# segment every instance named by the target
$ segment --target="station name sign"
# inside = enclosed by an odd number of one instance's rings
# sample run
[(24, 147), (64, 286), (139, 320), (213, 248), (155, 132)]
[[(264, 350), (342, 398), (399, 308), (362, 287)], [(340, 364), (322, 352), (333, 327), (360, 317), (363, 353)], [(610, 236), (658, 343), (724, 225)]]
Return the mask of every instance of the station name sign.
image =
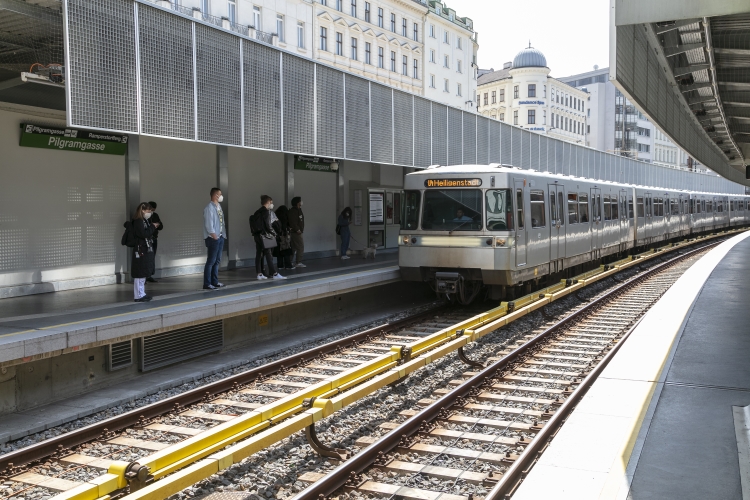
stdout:
[(470, 187), (480, 187), (482, 184), (482, 180), (478, 178), (452, 179), (446, 179), (443, 178), (439, 179), (427, 179), (423, 182), (426, 188), (447, 188)]
[(94, 153), (116, 155), (126, 155), (128, 136), (103, 132), (89, 131), (67, 128), (63, 128), (21, 123), (21, 135), (19, 145), (23, 147), (30, 147)]
[(338, 164), (335, 159), (309, 156), (295, 155), (294, 170), (304, 170), (322, 172), (336, 172), (338, 169)]

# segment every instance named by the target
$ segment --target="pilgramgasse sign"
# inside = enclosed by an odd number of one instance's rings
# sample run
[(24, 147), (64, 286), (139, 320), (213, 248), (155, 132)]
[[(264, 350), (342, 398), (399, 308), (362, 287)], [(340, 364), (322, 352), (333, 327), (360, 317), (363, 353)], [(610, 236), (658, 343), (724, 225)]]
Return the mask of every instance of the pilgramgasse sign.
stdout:
[(450, 179), (441, 178), (439, 179), (426, 179), (424, 183), (426, 188), (448, 188), (471, 187), (480, 187), (482, 184), (482, 180), (478, 178)]
[(21, 135), (19, 145), (23, 147), (29, 147), (117, 155), (125, 155), (127, 148), (128, 136), (99, 132), (21, 123)]

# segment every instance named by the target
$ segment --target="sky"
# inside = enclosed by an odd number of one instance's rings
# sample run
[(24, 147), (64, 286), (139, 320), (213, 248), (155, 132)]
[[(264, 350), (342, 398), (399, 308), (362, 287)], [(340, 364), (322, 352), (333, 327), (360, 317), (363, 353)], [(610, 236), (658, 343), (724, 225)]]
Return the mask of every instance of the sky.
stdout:
[(515, 55), (530, 44), (544, 54), (553, 77), (563, 77), (593, 70), (594, 65), (604, 68), (609, 66), (609, 0), (575, 0), (571, 1), (539, 0), (447, 0), (447, 5), (455, 10), (458, 16), (471, 18), (474, 23), (474, 28), (479, 34), (478, 64), (481, 69), (502, 69), (504, 62), (512, 61)]

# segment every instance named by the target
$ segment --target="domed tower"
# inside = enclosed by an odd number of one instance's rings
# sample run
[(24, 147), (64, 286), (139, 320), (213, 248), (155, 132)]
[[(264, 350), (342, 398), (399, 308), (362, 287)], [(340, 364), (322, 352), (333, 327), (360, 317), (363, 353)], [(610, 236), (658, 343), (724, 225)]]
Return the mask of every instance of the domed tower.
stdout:
[(513, 59), (512, 67), (509, 72), (512, 78), (512, 86), (511, 91), (513, 115), (511, 119), (511, 123), (540, 132), (546, 132), (546, 123), (548, 103), (547, 98), (547, 86), (550, 70), (547, 66), (547, 61), (542, 52), (534, 48), (529, 43), (529, 47), (523, 49)]

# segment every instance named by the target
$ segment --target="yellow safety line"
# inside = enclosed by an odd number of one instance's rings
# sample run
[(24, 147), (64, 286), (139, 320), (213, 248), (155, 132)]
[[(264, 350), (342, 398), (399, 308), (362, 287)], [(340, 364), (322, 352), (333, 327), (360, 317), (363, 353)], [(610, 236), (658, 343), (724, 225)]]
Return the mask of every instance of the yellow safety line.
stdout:
[[(221, 424), (139, 460), (139, 464), (148, 466), (155, 478), (164, 478), (127, 496), (122, 500), (161, 500), (224, 469), (261, 450), (266, 448), (397, 380), (496, 330), (501, 327), (575, 291), (627, 268), (660, 255), (665, 249), (684, 246), (692, 242), (685, 241), (615, 262), (606, 272), (603, 265), (574, 279), (570, 286), (565, 287), (565, 281), (520, 298), (514, 303), (527, 304), (508, 313), (508, 302), (502, 302), (500, 306), (404, 346), (395, 345), (390, 352), (234, 419)], [(100, 499), (125, 486), (124, 469), (120, 463), (111, 467), (107, 474), (54, 497), (50, 500), (93, 500)], [(399, 365), (403, 346), (411, 348), (412, 358)], [(741, 231), (733, 230), (699, 239), (706, 240)], [(305, 407), (302, 401), (314, 397), (312, 408)]]
[[(0, 335), (1, 338), (52, 329), (95, 321), (99, 321), (114, 318), (136, 314), (183, 306), (216, 300), (215, 298), (202, 299), (146, 309), (141, 311), (134, 311), (107, 316), (98, 317), (72, 322), (60, 324)], [(236, 293), (217, 297), (222, 299), (236, 297), (266, 291), (269, 289), (256, 290)], [(330, 281), (330, 278), (318, 278), (313, 280), (303, 282), (299, 284), (310, 284), (319, 281)], [(338, 276), (345, 276), (367, 272), (368, 271), (357, 271), (346, 273)], [(286, 285), (272, 288), (272, 290), (279, 290), (287, 287), (296, 285), (290, 283)], [(387, 268), (380, 268), (377, 270), (386, 270)]]

